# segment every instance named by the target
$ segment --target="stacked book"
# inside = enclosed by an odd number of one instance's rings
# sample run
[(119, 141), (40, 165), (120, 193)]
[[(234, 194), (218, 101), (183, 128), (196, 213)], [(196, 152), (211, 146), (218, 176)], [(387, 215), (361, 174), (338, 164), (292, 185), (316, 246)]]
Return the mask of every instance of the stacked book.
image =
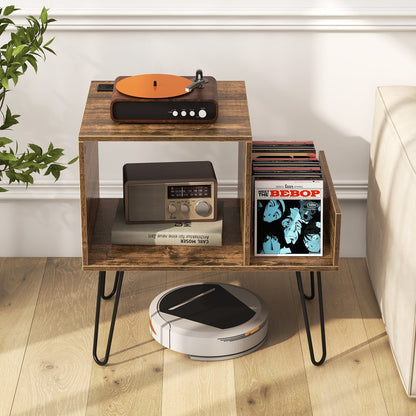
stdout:
[(252, 155), (252, 169), (254, 197), (254, 255), (259, 256), (322, 256), (323, 184), (321, 167), (313, 141), (300, 142), (296, 141), (266, 141), (264, 142), (253, 142)]

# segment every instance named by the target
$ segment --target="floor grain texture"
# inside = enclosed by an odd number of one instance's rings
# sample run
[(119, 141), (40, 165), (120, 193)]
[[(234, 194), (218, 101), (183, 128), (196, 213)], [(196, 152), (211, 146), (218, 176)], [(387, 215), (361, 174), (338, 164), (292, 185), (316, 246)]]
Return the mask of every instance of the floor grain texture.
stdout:
[[(416, 401), (407, 397), (401, 384), (370, 282), (364, 259), (350, 258), (341, 260), (340, 271), (322, 274), (328, 360), (319, 368), (311, 364), (297, 287), (295, 273), (249, 272), (126, 272), (124, 280), (110, 358), (107, 366), (99, 367), (92, 358), (93, 334), (98, 273), (82, 271), (80, 258), (0, 258), (0, 372), (3, 382), (0, 391), (0, 416), (106, 416), (176, 416), (335, 415), (408, 416), (416, 414)], [(224, 282), (243, 286), (255, 292), (265, 300), (269, 310), (269, 331), (266, 341), (258, 351), (244, 357), (218, 362), (199, 362), (164, 348), (153, 340), (148, 331), (148, 307), (152, 299), (163, 290), (180, 284), (211, 281)], [(317, 357), (320, 353), (319, 314), (316, 299), (307, 303)], [(112, 304), (111, 300), (103, 303), (100, 330), (99, 356), (104, 354), (104, 341), (108, 330)], [(107, 292), (111, 286), (113, 275), (109, 273)], [(307, 289), (309, 278), (304, 274), (304, 284)]]

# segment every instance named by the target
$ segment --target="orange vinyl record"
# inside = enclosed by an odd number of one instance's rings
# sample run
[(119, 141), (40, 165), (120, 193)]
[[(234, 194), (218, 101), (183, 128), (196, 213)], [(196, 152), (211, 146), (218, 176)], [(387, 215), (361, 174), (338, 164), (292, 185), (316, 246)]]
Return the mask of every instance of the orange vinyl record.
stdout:
[(144, 74), (125, 78), (116, 83), (116, 87), (117, 91), (126, 95), (139, 98), (168, 98), (175, 97), (187, 94), (185, 88), (192, 84), (191, 80), (187, 78), (179, 76), (166, 74)]

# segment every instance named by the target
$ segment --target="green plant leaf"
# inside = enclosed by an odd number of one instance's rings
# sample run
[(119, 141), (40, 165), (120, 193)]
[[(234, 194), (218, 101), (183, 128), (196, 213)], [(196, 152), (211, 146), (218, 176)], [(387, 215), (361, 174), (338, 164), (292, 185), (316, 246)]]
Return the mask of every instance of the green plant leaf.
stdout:
[(14, 49), (12, 53), (13, 56), (15, 56), (22, 52), (27, 46), (28, 45), (22, 44), (20, 45), (19, 45), (15, 48)]
[(40, 19), (43, 24), (47, 24), (48, 16), (48, 8), (47, 10), (44, 6), (43, 8), (40, 15)]
[(66, 169), (66, 167), (62, 165), (55, 164), (51, 164), (45, 173), (45, 176), (51, 174), (53, 175), (56, 181), (59, 179), (61, 171)]
[(14, 5), (9, 5), (11, 6), (6, 6), (3, 11), (3, 15), (6, 16), (10, 15), (12, 13), (17, 10), (19, 10), (17, 7), (16, 9)]
[(55, 37), (53, 37), (53, 38), (49, 40), (49, 41), (44, 44), (44, 47), (46, 47), (50, 45), (55, 39)]
[(48, 151), (48, 154), (52, 157), (56, 157), (60, 158), (64, 153), (63, 149), (59, 148), (55, 148), (55, 149)]
[(9, 62), (11, 60), (13, 51), (13, 46), (12, 44), (8, 44), (6, 49), (4, 53), (4, 56), (7, 62)]
[(46, 46), (43, 48), (45, 49), (49, 52), (55, 55), (56, 55), (55, 51), (52, 49)]
[(13, 125), (17, 124), (18, 123), (17, 118), (21, 116), (17, 115), (13, 115), (10, 110), (9, 107), (7, 107), (6, 114), (3, 121), (3, 125), (0, 126), (0, 130), (4, 130), (9, 128)]
[(4, 32), (8, 25), (7, 23), (3, 22), (3, 19), (0, 20), (3, 23), (1, 24), (0, 25), (0, 35)]
[(12, 140), (6, 137), (0, 137), (0, 147), (2, 147), (13, 142)]
[(6, 171), (6, 175), (9, 179), (9, 184), (18, 180), (16, 179), (14, 170), (11, 168), (10, 167), (8, 171)]
[(14, 73), (12, 73), (11, 76), (13, 80), (15, 86), (17, 85), (18, 81), (18, 75)]
[(7, 90), (9, 90), (9, 86), (8, 79), (5, 77), (4, 76), (1, 80), (1, 83), (3, 87)]
[(37, 155), (42, 155), (43, 153), (42, 148), (39, 146), (35, 144), (32, 143), (28, 145), (30, 149), (32, 149), (35, 153)]
[(27, 61), (30, 63), (33, 68), (34, 68), (35, 72), (37, 72), (38, 66), (37, 68), (37, 63), (36, 59), (32, 55), (28, 55), (27, 57)]
[(78, 156), (74, 158), (68, 162), (68, 165), (70, 165), (76, 162), (79, 158)]
[(3, 161), (7, 161), (11, 162), (19, 160), (18, 159), (14, 154), (5, 152), (0, 152), (0, 160)]

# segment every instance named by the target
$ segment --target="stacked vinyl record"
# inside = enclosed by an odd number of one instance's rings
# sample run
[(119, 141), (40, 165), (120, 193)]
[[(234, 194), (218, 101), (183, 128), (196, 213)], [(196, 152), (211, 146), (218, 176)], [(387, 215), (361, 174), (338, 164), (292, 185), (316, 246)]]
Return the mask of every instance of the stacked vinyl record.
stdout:
[(313, 141), (263, 141), (253, 142), (252, 159), (252, 171), (254, 186), (254, 252), (255, 256), (322, 256), (323, 182), (320, 163), (316, 155), (315, 147)]

